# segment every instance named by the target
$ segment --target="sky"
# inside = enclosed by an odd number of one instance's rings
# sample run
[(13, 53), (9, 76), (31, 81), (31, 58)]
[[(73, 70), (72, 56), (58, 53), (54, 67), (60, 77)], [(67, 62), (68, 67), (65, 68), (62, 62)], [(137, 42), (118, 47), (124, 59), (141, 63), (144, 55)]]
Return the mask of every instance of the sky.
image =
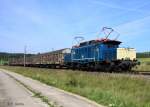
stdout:
[(136, 48), (137, 52), (150, 51), (150, 34), (150, 0), (0, 0), (0, 51), (3, 52), (24, 52), (24, 46), (28, 47), (27, 48), (27, 53), (31, 53), (46, 52), (59, 49), (66, 48), (71, 48), (77, 41), (73, 38), (77, 36), (82, 36), (85, 40), (89, 40), (94, 39), (105, 37), (101, 29), (106, 26), (112, 28), (116, 31), (110, 35), (110, 38), (115, 39), (117, 34), (121, 34), (118, 39), (123, 42), (121, 47), (127, 47)]

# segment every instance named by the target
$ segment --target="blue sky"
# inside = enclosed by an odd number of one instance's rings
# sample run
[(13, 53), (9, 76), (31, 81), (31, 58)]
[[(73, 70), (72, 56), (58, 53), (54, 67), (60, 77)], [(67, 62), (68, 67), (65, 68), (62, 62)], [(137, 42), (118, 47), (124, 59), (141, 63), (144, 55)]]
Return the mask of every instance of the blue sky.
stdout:
[(150, 0), (0, 0), (0, 51), (7, 52), (23, 52), (24, 45), (27, 45), (27, 49), (28, 53), (46, 52), (49, 51), (68, 47), (72, 47), (73, 39), (76, 36), (84, 36), (85, 40), (96, 39), (99, 33), (99, 37), (103, 37), (100, 31), (103, 26), (113, 27), (116, 31), (120, 33), (120, 37), (118, 39), (123, 42), (122, 47), (131, 47), (136, 48), (137, 51), (150, 51), (150, 41), (149, 43), (150, 38), (149, 34), (150, 34)]

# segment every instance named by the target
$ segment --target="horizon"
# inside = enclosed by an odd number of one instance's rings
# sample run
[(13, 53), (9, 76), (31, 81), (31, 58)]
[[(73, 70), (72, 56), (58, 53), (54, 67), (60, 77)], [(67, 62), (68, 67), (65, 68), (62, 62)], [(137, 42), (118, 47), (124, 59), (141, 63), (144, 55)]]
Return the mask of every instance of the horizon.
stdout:
[[(63, 0), (62, 1), (56, 0), (55, 1), (49, 0), (42, 0), (44, 1), (36, 0), (28, 0), (24, 1), (16, 0), (5, 0), (0, 2), (0, 38), (1, 36), (0, 43), (1, 41), (0, 50), (1, 52), (16, 53), (24, 53), (24, 46), (27, 46), (27, 53), (42, 53), (60, 49), (65, 48), (71, 48), (74, 40), (73, 38), (76, 36), (83, 36), (87, 40), (95, 39), (105, 37), (101, 32), (102, 27), (106, 26), (111, 27), (121, 35), (118, 40), (123, 42), (122, 47), (128, 47), (135, 48), (139, 52), (149, 52), (150, 41), (150, 36), (147, 35), (150, 34), (150, 9), (149, 4), (150, 6), (150, 0), (143, 0), (139, 1), (133, 0), (132, 1), (128, 0), (124, 1), (114, 0), (111, 1), (107, 0), (100, 0), (102, 1), (94, 0), (69, 0), (71, 1)], [(117, 37), (113, 35), (109, 38)]]

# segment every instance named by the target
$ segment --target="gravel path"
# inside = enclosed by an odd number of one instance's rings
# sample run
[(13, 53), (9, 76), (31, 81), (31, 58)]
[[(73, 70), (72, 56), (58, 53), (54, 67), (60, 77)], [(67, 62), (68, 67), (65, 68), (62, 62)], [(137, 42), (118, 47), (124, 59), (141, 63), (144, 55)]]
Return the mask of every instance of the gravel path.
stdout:
[(36, 92), (40, 92), (43, 96), (46, 96), (49, 100), (50, 101), (56, 105), (54, 106), (69, 107), (105, 107), (98, 104), (83, 97), (70, 93), (64, 91), (50, 86), (48, 86), (38, 81), (31, 79), (27, 77), (25, 77), (16, 73), (4, 70), (0, 70), (2, 71), (16, 79), (22, 83), (26, 85), (30, 88)]

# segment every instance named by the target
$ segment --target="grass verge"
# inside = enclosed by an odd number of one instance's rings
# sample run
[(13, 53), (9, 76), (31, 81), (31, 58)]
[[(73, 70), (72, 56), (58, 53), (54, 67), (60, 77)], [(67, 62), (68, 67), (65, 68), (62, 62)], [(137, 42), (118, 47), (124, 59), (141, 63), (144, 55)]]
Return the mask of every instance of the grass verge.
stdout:
[(130, 75), (118, 74), (110, 74), (98, 73), (86, 72), (67, 70), (48, 69), (34, 68), (14, 67), (3, 66), (0, 68), (3, 68), (23, 75), (40, 81), (48, 85), (50, 85), (70, 92), (78, 94), (94, 101), (100, 104), (113, 107), (150, 107), (150, 92), (149, 94), (150, 88), (150, 80), (142, 77)]
[(134, 70), (139, 71), (150, 71), (150, 58), (138, 58), (138, 59), (141, 63), (141, 65), (136, 68), (134, 68)]

